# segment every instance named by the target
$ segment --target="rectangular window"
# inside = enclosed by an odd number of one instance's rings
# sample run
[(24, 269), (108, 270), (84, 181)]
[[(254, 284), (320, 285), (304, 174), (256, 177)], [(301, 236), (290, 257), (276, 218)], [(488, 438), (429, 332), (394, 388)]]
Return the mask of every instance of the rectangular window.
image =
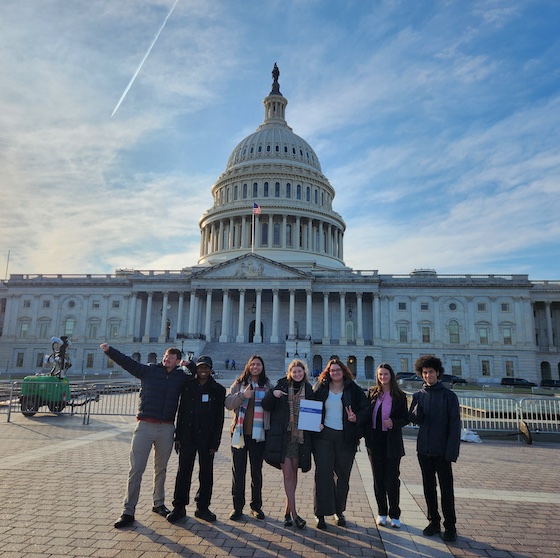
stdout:
[(511, 345), (512, 343), (512, 333), (511, 328), (503, 328), (503, 344), (507, 345)]
[(108, 358), (107, 361), (107, 368), (110, 369), (114, 368), (114, 361), (112, 359)]
[(408, 330), (407, 326), (399, 326), (399, 342), (402, 343), (407, 343), (408, 341)]
[(406, 310), (407, 307), (406, 302), (399, 302), (398, 305), (398, 310), (401, 311)]
[(514, 375), (514, 362), (512, 361), (506, 360), (505, 363), (505, 372), (507, 377), (513, 377)]
[(487, 345), (488, 343), (488, 330), (486, 327), (483, 327), (479, 328), (479, 343), (483, 345)]
[(118, 333), (118, 324), (110, 324), (109, 329), (109, 338), (112, 339), (116, 338)]
[(113, 300), (112, 303), (112, 308), (114, 309), (118, 309), (120, 306), (120, 301), (118, 300)]
[(509, 303), (501, 303), (501, 311), (504, 312), (508, 312), (510, 311), (510, 307)]
[(452, 375), (461, 376), (462, 374), (462, 369), (461, 360), (457, 359), (452, 359), (451, 362), (451, 373)]
[(486, 310), (486, 303), (478, 303), (477, 306), (477, 310), (480, 312), (485, 312)]
[(403, 372), (408, 372), (409, 370), (408, 362), (409, 364), (408, 358), (402, 357), (400, 359), (400, 371)]
[(28, 332), (29, 324), (26, 322), (20, 324), (20, 338), (24, 338), (24, 339), (28, 337)]
[(44, 309), (45, 308), (50, 308), (50, 305), (51, 301), (49, 300), (44, 300), (42, 305)]
[(46, 322), (40, 322), (39, 325), (39, 332), (38, 337), (41, 339), (46, 339), (48, 336), (48, 323)]
[(96, 339), (98, 335), (98, 323), (91, 323), (89, 324), (88, 333), (88, 338), (91, 339)]
[(40, 352), (36, 354), (36, 368), (43, 368), (44, 362), (44, 353)]
[(429, 343), (431, 342), (430, 337), (430, 330), (429, 326), (422, 326), (421, 328), (422, 338), (422, 342), (425, 343)]
[(24, 357), (24, 353), (22, 352), (18, 352), (16, 356), (16, 367), (18, 368), (22, 368), (23, 366)]
[(490, 361), (486, 360), (482, 360), (481, 363), (482, 375), (485, 376), (489, 376), (491, 375), (490, 366)]
[(422, 311), (428, 311), (429, 309), (429, 304), (426, 302), (422, 302), (420, 305), (421, 312)]
[(86, 359), (86, 368), (93, 368), (94, 364), (94, 353), (88, 353)]
[(23, 308), (30, 308), (31, 306), (31, 301), (29, 300), (24, 300), (23, 303)]
[(100, 307), (100, 302), (96, 300), (95, 300), (93, 301), (92, 302), (92, 309), (99, 309)]

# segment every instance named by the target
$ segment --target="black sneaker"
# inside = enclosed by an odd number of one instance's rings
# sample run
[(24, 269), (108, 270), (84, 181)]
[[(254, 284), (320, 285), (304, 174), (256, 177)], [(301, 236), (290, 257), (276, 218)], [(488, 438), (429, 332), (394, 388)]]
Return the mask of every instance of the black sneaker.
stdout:
[(426, 528), (424, 528), (423, 533), (424, 536), (432, 536), (436, 534), (441, 532), (441, 528), (439, 523), (436, 523), (430, 522)]
[(456, 529), (446, 529), (442, 535), (441, 536), (442, 540), (445, 542), (451, 542), (456, 541), (457, 537), (457, 533)]
[(241, 511), (233, 509), (229, 516), (229, 518), (230, 520), (237, 521), (242, 518), (243, 512)]
[(174, 523), (185, 517), (186, 517), (186, 512), (185, 508), (174, 508), (167, 516), (167, 521), (171, 522), (169, 523)]
[(265, 518), (265, 515), (261, 509), (256, 510), (252, 509), (251, 512), (251, 514), (255, 519), (262, 520)]
[(131, 524), (135, 521), (135, 519), (134, 515), (124, 514), (123, 513), (115, 523), (114, 526), (116, 528), (121, 528)]
[(323, 530), (327, 530), (327, 524), (326, 524), (324, 516), (317, 516), (317, 523), (316, 525), (317, 529)]
[(165, 505), (161, 505), (159, 506), (153, 506), (152, 509), (153, 512), (156, 513), (161, 516), (165, 517), (171, 512)]
[(204, 510), (195, 509), (195, 517), (196, 517), (205, 521), (212, 522), (216, 521), (217, 518), (215, 514), (208, 509)]
[(338, 526), (342, 527), (346, 527), (347, 525), (347, 523), (344, 514), (340, 513), (341, 514), (336, 514), (335, 516), (337, 523)]

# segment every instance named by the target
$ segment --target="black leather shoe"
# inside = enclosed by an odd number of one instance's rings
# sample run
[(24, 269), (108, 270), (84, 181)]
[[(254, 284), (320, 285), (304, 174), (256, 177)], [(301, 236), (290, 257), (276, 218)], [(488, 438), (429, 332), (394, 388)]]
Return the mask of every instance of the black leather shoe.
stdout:
[(327, 530), (327, 524), (326, 524), (324, 516), (317, 516), (317, 526), (316, 524), (317, 529), (323, 530)]
[(337, 521), (337, 525), (341, 527), (346, 527), (347, 523), (344, 514), (340, 513), (342, 514), (337, 514), (335, 517)]
[(442, 540), (445, 542), (451, 542), (456, 541), (457, 537), (457, 531), (454, 529), (446, 529), (442, 535), (441, 536)]
[(165, 505), (162, 505), (158, 506), (154, 506), (151, 510), (161, 516), (165, 517), (171, 512)]
[(265, 515), (261, 509), (256, 510), (252, 509), (251, 512), (251, 514), (255, 519), (262, 520), (265, 518)]
[(428, 536), (432, 536), (436, 534), (441, 532), (441, 528), (439, 523), (436, 523), (430, 522), (427, 527), (423, 529), (423, 535)]
[(134, 515), (124, 514), (122, 514), (119, 519), (115, 522), (114, 527), (117, 528), (121, 528), (131, 524), (135, 521), (135, 519)]
[(243, 512), (238, 510), (233, 509), (229, 516), (229, 518), (230, 520), (237, 521), (243, 516)]
[(198, 509), (196, 510), (195, 511), (195, 517), (196, 517), (205, 521), (212, 522), (216, 521), (217, 517), (216, 514), (215, 514), (208, 509), (204, 510), (200, 510)]
[(286, 514), (285, 517), (284, 521), (284, 525), (285, 527), (289, 527), (293, 525), (293, 521), (291, 515), (292, 514)]
[(169, 523), (174, 523), (185, 517), (186, 517), (186, 510), (183, 508), (174, 508), (167, 516), (167, 521), (171, 522)]
[(306, 521), (298, 515), (294, 518), (294, 521), (298, 529), (302, 530), (305, 529), (306, 525)]

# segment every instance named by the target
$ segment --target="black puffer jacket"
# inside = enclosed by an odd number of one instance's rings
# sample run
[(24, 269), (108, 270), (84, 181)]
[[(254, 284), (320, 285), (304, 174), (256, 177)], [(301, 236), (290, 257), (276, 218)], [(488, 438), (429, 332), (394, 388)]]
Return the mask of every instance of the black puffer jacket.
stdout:
[[(368, 417), (369, 409), (369, 404), (363, 389), (352, 380), (345, 380), (342, 397), (343, 413), (343, 433), (344, 443), (357, 448), (360, 439), (363, 435), (363, 431), (362, 427)], [(330, 380), (326, 378), (321, 382), (317, 382), (313, 387), (315, 399), (324, 403), (328, 397)], [(357, 418), (356, 422), (349, 422), (346, 409), (349, 405), (351, 407)], [(323, 406), (323, 421), (325, 411)]]
[(459, 454), (461, 424), (459, 404), (456, 394), (439, 381), (432, 386), (425, 384), (422, 389), (414, 394), (410, 409), (409, 416), (411, 422), (420, 426), (417, 439), (417, 450), (419, 454), (444, 457), (449, 461), (455, 462)]
[[(273, 391), (278, 389), (288, 394), (288, 382), (287, 378), (281, 378), (273, 389), (267, 392), (262, 402), (263, 409), (271, 413), (270, 422), (270, 428), (266, 433), (266, 441), (264, 457), (267, 463), (278, 468), (284, 461), (289, 440), (291, 433), (288, 429), (289, 425), (290, 413), (288, 397), (284, 396), (277, 398), (273, 395)], [(300, 467), (303, 472), (309, 471), (311, 467), (311, 433), (304, 430), (303, 444), (300, 444)], [(305, 391), (304, 395), (304, 399), (314, 399), (312, 387), (309, 382), (305, 382), (304, 387)]]
[(141, 380), (141, 388), (139, 396), (139, 407), (137, 418), (146, 418), (169, 422), (174, 422), (181, 390), (191, 377), (178, 367), (168, 373), (165, 367), (160, 363), (153, 365), (142, 364), (127, 356), (110, 346), (107, 354), (113, 361), (134, 376)]
[[(220, 444), (224, 420), (224, 403), (226, 391), (224, 387), (218, 383), (210, 376), (204, 385), (199, 387), (199, 383), (196, 377), (191, 379), (182, 390), (177, 420), (175, 439), (181, 442), (182, 446), (190, 444), (195, 437), (199, 444), (203, 444), (209, 449), (218, 450)], [(200, 397), (199, 401), (195, 402), (195, 397)], [(195, 418), (195, 409), (199, 410)]]

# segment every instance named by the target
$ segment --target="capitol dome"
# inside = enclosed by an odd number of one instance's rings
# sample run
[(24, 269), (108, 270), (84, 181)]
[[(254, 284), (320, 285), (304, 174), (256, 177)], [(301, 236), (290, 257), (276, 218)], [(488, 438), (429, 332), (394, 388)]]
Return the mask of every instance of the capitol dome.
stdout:
[(242, 140), (232, 151), (225, 170), (211, 189), (215, 204), (200, 218), (201, 242), (199, 265), (212, 265), (240, 256), (250, 250), (273, 260), (300, 268), (320, 268), (331, 269), (343, 267), (343, 235), (346, 227), (343, 219), (331, 207), (336, 192), (322, 173), (318, 157), (309, 144), (289, 127), (285, 118), (287, 99), (281, 94), (278, 79), (280, 73), (275, 63), (273, 71), (273, 83), (271, 93), (264, 99), (265, 119), (256, 131)]

